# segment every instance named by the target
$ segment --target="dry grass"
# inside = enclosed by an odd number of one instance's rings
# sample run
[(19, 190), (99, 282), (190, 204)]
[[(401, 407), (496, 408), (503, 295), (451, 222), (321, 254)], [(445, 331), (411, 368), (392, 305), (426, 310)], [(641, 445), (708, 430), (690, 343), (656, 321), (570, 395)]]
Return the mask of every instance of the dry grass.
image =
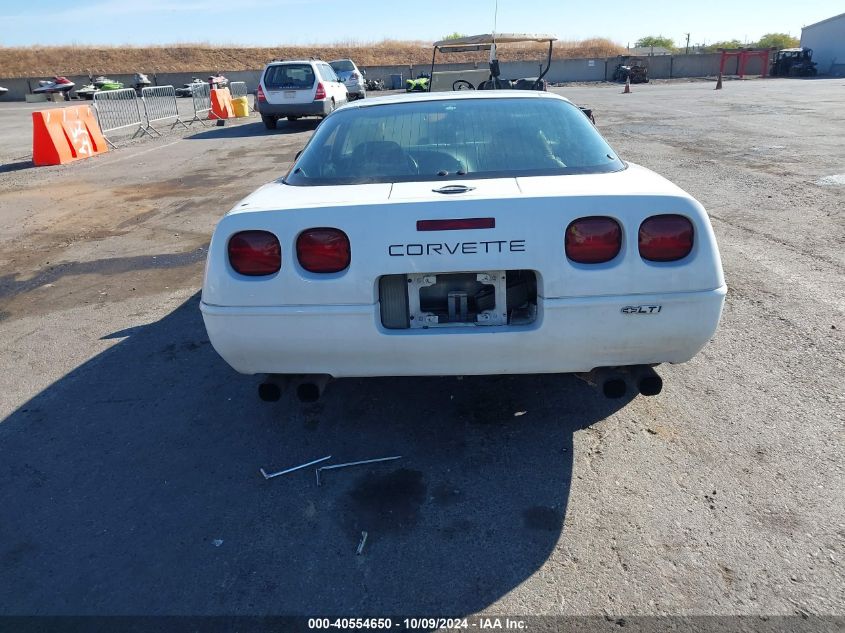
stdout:
[[(140, 47), (128, 46), (66, 46), (0, 47), (0, 77), (39, 77), (57, 74), (69, 75), (133, 73), (223, 71), (257, 70), (273, 58), (287, 59), (317, 57), (328, 60), (348, 57), (354, 59), (359, 66), (426, 64), (431, 60), (431, 42), (385, 40), (373, 43), (349, 41), (324, 45), (265, 47), (246, 47), (233, 45), (185, 44)], [(624, 49), (610, 40), (596, 38), (582, 41), (562, 41), (555, 44), (555, 58), (608, 57), (623, 53)], [(503, 61), (537, 60), (545, 56), (546, 46), (536, 44), (501, 46), (498, 57)], [(486, 53), (448, 54), (440, 58), (445, 62), (486, 61)]]

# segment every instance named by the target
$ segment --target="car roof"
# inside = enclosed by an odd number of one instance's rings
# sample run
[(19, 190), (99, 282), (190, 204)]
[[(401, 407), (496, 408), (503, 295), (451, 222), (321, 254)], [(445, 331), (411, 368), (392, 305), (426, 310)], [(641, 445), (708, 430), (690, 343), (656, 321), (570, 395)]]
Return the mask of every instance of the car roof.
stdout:
[(339, 110), (343, 109), (375, 107), (382, 105), (427, 101), (477, 99), (490, 99), (521, 98), (530, 99), (543, 98), (560, 100), (571, 103), (568, 99), (558, 94), (541, 91), (517, 90), (481, 90), (483, 91), (417, 92), (368, 98), (364, 100), (357, 100), (342, 106)]
[(318, 59), (302, 59), (298, 60), (275, 60), (268, 63), (267, 66), (275, 65), (298, 64), (303, 64), (326, 63), (324, 60)]

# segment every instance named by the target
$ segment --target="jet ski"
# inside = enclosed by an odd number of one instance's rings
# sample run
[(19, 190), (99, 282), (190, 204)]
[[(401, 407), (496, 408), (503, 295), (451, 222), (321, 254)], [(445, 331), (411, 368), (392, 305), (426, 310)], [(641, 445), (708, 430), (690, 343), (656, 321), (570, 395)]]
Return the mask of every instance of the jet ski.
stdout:
[(76, 91), (77, 97), (92, 100), (95, 93), (102, 91), (117, 90), (123, 88), (123, 83), (118, 81), (107, 78), (103, 76), (99, 76), (86, 85)]
[(147, 75), (142, 73), (135, 73), (133, 80), (133, 86), (140, 97), (143, 88), (152, 85), (152, 83), (149, 79)]
[(192, 97), (193, 93), (193, 85), (197, 83), (203, 83), (203, 81), (197, 77), (193, 77), (191, 83), (186, 83), (180, 88), (176, 88), (175, 91), (177, 97)]
[(63, 76), (54, 76), (52, 80), (43, 80), (39, 81), (39, 86), (32, 91), (35, 94), (55, 93), (59, 92), (67, 94), (76, 84)]
[(209, 76), (208, 82), (212, 88), (223, 88), (228, 86), (229, 80), (220, 73), (218, 71), (217, 75)]

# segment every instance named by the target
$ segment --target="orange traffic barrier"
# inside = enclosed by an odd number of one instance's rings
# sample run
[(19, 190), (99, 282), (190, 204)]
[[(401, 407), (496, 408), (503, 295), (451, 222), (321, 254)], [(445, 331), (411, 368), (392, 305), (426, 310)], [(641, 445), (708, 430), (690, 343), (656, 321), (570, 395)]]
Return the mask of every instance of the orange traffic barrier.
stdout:
[(626, 77), (626, 81), (625, 86), (623, 92), (623, 94), (627, 94), (631, 93), (630, 81), (630, 77)]
[(33, 163), (37, 166), (63, 164), (108, 151), (107, 144), (90, 107), (86, 105), (61, 108), (33, 112)]
[(210, 90), (211, 108), (208, 119), (226, 119), (235, 117), (231, 94), (228, 88), (218, 88)]

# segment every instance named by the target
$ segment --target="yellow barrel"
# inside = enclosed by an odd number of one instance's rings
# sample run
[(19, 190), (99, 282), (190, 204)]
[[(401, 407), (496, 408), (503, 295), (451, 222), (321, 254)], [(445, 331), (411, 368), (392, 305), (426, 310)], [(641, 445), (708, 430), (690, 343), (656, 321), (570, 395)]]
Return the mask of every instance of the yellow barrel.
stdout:
[(235, 117), (249, 117), (249, 108), (248, 99), (246, 95), (241, 97), (233, 98), (232, 103), (233, 108)]

